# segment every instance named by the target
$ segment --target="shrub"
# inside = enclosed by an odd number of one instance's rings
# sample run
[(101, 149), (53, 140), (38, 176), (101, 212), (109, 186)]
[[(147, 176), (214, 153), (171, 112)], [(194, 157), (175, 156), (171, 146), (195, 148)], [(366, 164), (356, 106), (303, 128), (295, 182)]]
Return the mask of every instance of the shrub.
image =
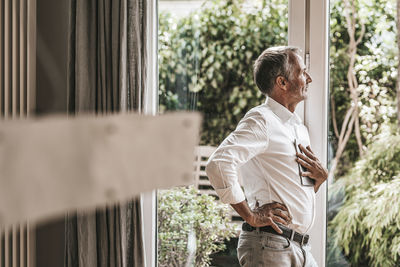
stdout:
[(229, 212), (228, 206), (218, 203), (212, 196), (206, 195), (200, 195), (200, 192), (192, 187), (187, 188), (183, 187), (169, 190), (160, 191), (158, 195), (158, 262), (158, 266), (185, 266), (189, 256), (188, 241), (190, 234), (194, 232), (196, 241), (195, 266), (209, 266), (210, 262), (210, 254), (225, 249), (224, 240), (229, 239), (235, 235), (235, 231), (233, 226), (229, 222), (228, 212)]
[(329, 231), (333, 233), (334, 247), (340, 247), (353, 266), (400, 266), (400, 149), (400, 135), (385, 135), (372, 144), (367, 155), (363, 159), (358, 161), (346, 176), (338, 180), (331, 188), (330, 199), (341, 193), (344, 194), (343, 205), (329, 225)]

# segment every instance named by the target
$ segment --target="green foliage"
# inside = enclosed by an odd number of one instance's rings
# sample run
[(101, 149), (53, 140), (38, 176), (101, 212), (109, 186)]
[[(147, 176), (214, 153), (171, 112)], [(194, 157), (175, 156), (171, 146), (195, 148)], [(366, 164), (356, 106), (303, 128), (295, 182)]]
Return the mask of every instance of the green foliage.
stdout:
[(209, 266), (210, 262), (210, 254), (225, 249), (224, 240), (229, 239), (235, 235), (234, 227), (230, 224), (228, 215), (229, 211), (227, 206), (219, 203), (212, 196), (206, 195), (200, 195), (200, 192), (192, 187), (188, 188), (182, 188), (160, 191), (158, 195), (158, 254), (158, 266), (184, 266), (189, 257), (188, 242), (189, 234), (194, 231), (196, 243), (195, 266)]
[(400, 135), (387, 135), (380, 135), (380, 140), (372, 144), (366, 157), (358, 161), (348, 174), (339, 180), (331, 187), (330, 199), (340, 193), (344, 194), (343, 205), (335, 217), (329, 224), (329, 230), (334, 240), (334, 246), (342, 248), (353, 266), (400, 266), (400, 159)]
[[(379, 0), (375, 1), (361, 0), (356, 2), (360, 21), (365, 25), (365, 34), (357, 49), (357, 56), (354, 69), (359, 86), (357, 90), (359, 94), (360, 126), (363, 143), (367, 146), (372, 142), (374, 137), (381, 131), (381, 127), (394, 122), (396, 114), (395, 100), (395, 86), (397, 71), (398, 57), (397, 59), (395, 8), (396, 4), (395, 0)], [(348, 88), (347, 73), (349, 64), (348, 49), (349, 35), (348, 37), (346, 20), (344, 16), (345, 11), (344, 1), (332, 0), (331, 5), (330, 34), (330, 93), (335, 102), (335, 109), (339, 131), (347, 109), (351, 104)], [(357, 161), (359, 153), (355, 137), (352, 134), (338, 169), (342, 170), (337, 176), (343, 175), (353, 162)], [(358, 23), (356, 30), (357, 38), (361, 31), (361, 27)], [(333, 136), (333, 145), (336, 146), (337, 139)], [(333, 126), (331, 121), (331, 137)]]
[[(359, 159), (358, 147), (353, 133), (339, 165), (335, 184), (330, 189), (330, 195), (328, 216), (331, 220), (328, 230), (328, 264), (336, 266), (348, 266), (341, 257), (342, 252), (353, 266), (399, 266), (399, 238), (400, 226), (398, 217), (399, 207), (399, 180), (400, 166), (399, 149), (400, 143), (398, 137), (386, 137), (379, 133), (391, 132), (387, 129), (395, 122), (395, 87), (398, 60), (396, 42), (396, 2), (392, 0), (361, 0), (356, 2), (360, 21), (365, 25), (365, 34), (357, 49), (357, 56), (354, 69), (358, 85), (361, 135), (363, 142), (369, 149), (365, 158)], [(347, 82), (347, 70), (349, 65), (347, 24), (344, 16), (346, 9), (343, 1), (333, 0), (331, 4), (330, 88), (331, 97), (335, 100), (335, 109), (339, 131), (346, 111), (351, 104)], [(337, 140), (332, 131), (333, 126), (331, 120), (331, 142), (335, 151)], [(358, 37), (362, 29), (359, 23), (356, 29)], [(381, 137), (385, 141), (378, 141)]]
[[(250, 2), (241, 0), (217, 0), (206, 1), (202, 8), (188, 16), (175, 21), (167, 14), (160, 14), (160, 47), (159, 54), (160, 72), (159, 76), (160, 84), (160, 111), (175, 109), (198, 110), (205, 115), (201, 143), (211, 145), (218, 145), (235, 127), (239, 121), (249, 109), (262, 103), (265, 98), (257, 88), (253, 80), (252, 66), (255, 60), (263, 50), (271, 46), (287, 44), (287, 0), (259, 1), (254, 1), (253, 6), (248, 6)], [(170, 103), (171, 93), (178, 99), (177, 105)]]

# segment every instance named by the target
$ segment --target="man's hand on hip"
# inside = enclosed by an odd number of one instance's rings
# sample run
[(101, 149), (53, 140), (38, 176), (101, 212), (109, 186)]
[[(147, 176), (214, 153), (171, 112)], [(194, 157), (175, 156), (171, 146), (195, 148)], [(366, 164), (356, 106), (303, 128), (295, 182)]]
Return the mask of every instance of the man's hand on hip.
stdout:
[(326, 168), (324, 167), (323, 166), (319, 160), (308, 145), (305, 149), (300, 143), (299, 145), (300, 150), (306, 155), (304, 155), (301, 153), (296, 153), (297, 157), (296, 161), (300, 164), (307, 169), (307, 171), (300, 174), (303, 176), (306, 176), (314, 180), (315, 180), (314, 191), (317, 192), (321, 184), (326, 180), (328, 176), (328, 172)]
[(285, 205), (278, 203), (271, 203), (265, 204), (259, 207), (257, 201), (256, 208), (252, 210), (253, 215), (252, 218), (247, 222), (254, 227), (270, 226), (274, 228), (278, 233), (282, 233), (276, 223), (281, 223), (279, 224), (287, 225), (291, 223), (291, 217), (289, 217), (287, 208)]
[(292, 218), (288, 214), (288, 210), (286, 206), (282, 204), (278, 203), (271, 203), (265, 204), (260, 207), (257, 201), (255, 209), (251, 210), (248, 206), (246, 200), (237, 204), (231, 204), (234, 209), (238, 212), (240, 216), (252, 226), (255, 227), (271, 226), (273, 229), (279, 233), (283, 233), (276, 223), (287, 225), (291, 223)]

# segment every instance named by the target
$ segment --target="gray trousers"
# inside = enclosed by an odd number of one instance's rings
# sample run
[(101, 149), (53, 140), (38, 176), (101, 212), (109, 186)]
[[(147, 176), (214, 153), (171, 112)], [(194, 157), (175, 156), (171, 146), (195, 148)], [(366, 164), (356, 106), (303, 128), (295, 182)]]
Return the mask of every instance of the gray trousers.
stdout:
[(299, 242), (291, 241), (287, 238), (277, 235), (271, 233), (254, 231), (250, 232), (242, 231), (239, 238), (238, 248), (237, 249), (240, 265), (244, 267), (318, 267), (318, 266), (310, 252), (310, 245), (300, 246)]

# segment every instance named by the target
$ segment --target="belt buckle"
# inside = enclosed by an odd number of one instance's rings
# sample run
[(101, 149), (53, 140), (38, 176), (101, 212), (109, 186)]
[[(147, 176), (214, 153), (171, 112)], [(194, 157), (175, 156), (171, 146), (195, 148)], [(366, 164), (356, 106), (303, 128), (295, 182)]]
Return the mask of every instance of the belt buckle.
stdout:
[(304, 236), (303, 234), (301, 240), (300, 245), (303, 246), (304, 245), (305, 235), (306, 237), (305, 233)]
[(295, 233), (296, 232), (292, 229), (291, 228), (291, 233), (290, 240), (293, 241)]

